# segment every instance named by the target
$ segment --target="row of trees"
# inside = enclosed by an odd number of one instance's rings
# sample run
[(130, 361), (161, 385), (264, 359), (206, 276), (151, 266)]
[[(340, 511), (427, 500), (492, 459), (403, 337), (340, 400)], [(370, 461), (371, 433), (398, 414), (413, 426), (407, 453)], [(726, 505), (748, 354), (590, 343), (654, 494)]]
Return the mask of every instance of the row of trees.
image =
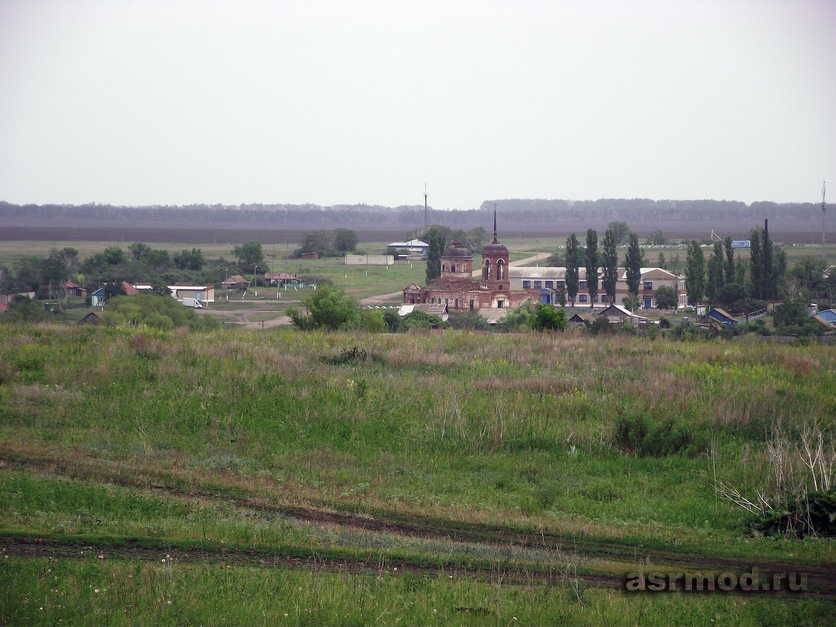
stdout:
[(833, 295), (836, 290), (836, 272), (828, 271), (827, 265), (821, 260), (810, 258), (801, 258), (789, 269), (786, 253), (783, 249), (774, 247), (766, 228), (755, 228), (750, 233), (750, 259), (746, 261), (736, 257), (730, 238), (715, 242), (710, 257), (706, 260), (702, 246), (694, 240), (689, 245), (686, 260), (686, 287), (691, 303), (700, 303), (706, 301), (711, 305), (725, 307), (733, 313), (748, 313), (766, 307), (766, 301), (783, 300), (786, 307), (791, 307), (794, 312), (806, 312), (806, 303), (815, 302), (823, 309), (833, 306)]
[[(565, 264), (566, 269), (565, 280), (565, 295), (573, 306), (579, 290), (580, 280), (579, 268), (584, 266), (586, 273), (586, 284), (590, 297), (590, 306), (592, 306), (599, 292), (598, 270), (602, 268), (601, 282), (600, 286), (608, 297), (608, 302), (613, 303), (615, 299), (618, 275), (618, 251), (619, 239), (622, 235), (612, 225), (605, 232), (602, 244), (602, 251), (598, 251), (598, 235), (596, 230), (588, 228), (584, 247), (582, 247), (574, 232), (567, 238)], [(641, 268), (645, 258), (639, 244), (637, 235), (628, 231), (626, 235), (628, 244), (625, 261), (628, 293), (625, 304), (635, 309), (641, 282)]]
[[(565, 219), (624, 220), (648, 220), (673, 219), (715, 223), (727, 219), (742, 219), (775, 218), (816, 221), (820, 219), (820, 206), (817, 202), (803, 203), (744, 202), (705, 200), (600, 199), (592, 201), (578, 201), (555, 199), (500, 199), (484, 201), (479, 209), (462, 209), (444, 212), (430, 208), (433, 221), (442, 218), (449, 224), (468, 226), (484, 224), (496, 204), (507, 223), (534, 224), (554, 223)], [(76, 219), (117, 220), (121, 222), (157, 221), (198, 223), (202, 221), (215, 223), (222, 221), (236, 224), (249, 223), (348, 225), (419, 224), (423, 221), (424, 209), (422, 205), (387, 207), (360, 204), (331, 206), (278, 204), (207, 205), (126, 207), (92, 203), (84, 205), (18, 205), (0, 201), (0, 217), (71, 220)]]

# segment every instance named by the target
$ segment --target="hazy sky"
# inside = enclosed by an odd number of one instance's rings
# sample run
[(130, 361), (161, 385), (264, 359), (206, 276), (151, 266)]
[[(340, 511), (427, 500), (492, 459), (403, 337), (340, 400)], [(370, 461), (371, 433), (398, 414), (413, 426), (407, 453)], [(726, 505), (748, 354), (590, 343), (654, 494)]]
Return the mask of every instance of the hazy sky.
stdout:
[(829, 179), (836, 202), (836, 3), (832, 0), (484, 1), (0, 0), (0, 199), (15, 203), (209, 204), (284, 203), (405, 205), (422, 203), (425, 181), (434, 208), (472, 208), (492, 198), (626, 198), (820, 201), (822, 180)]

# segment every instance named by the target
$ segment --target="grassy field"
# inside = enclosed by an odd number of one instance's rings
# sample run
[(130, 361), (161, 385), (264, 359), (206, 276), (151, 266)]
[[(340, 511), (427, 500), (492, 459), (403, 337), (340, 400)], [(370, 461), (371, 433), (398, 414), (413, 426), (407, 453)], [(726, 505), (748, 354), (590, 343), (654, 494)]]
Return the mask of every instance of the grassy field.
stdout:
[[(820, 624), (830, 621), (836, 580), (833, 540), (752, 537), (747, 531), (748, 514), (713, 489), (718, 480), (751, 498), (776, 489), (775, 450), (784, 450), (780, 471), (804, 483), (809, 479), (799, 445), (813, 432), (832, 448), (836, 411), (836, 353), (826, 345), (797, 346), (574, 335), (437, 333), (424, 335), (304, 334), (286, 330), (195, 333), (51, 325), (2, 327), (0, 348), (0, 623), (73, 623), (504, 624), (521, 623), (642, 624), (771, 623)], [(744, 572), (754, 568), (764, 572), (804, 572), (809, 582), (807, 593), (754, 594), (628, 593), (623, 590), (627, 572)]]

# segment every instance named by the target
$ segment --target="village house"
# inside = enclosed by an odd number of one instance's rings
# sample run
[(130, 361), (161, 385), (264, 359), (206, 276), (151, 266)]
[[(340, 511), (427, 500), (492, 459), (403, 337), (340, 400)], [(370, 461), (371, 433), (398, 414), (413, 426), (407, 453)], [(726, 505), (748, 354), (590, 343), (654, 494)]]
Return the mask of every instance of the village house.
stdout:
[(387, 247), (387, 254), (392, 255), (406, 255), (410, 257), (417, 257), (426, 258), (428, 254), (429, 244), (417, 239), (413, 239), (405, 242), (396, 242), (390, 243)]
[(267, 272), (264, 276), (265, 282), (274, 286), (291, 285), (300, 283), (299, 279), (294, 275), (284, 272)]
[(232, 275), (225, 279), (221, 284), (223, 289), (244, 289), (248, 286), (249, 282), (247, 279), (240, 275)]
[(172, 297), (181, 302), (186, 298), (192, 299), (204, 303), (211, 303), (215, 302), (215, 286), (203, 286), (180, 283), (168, 286), (168, 288), (171, 292)]

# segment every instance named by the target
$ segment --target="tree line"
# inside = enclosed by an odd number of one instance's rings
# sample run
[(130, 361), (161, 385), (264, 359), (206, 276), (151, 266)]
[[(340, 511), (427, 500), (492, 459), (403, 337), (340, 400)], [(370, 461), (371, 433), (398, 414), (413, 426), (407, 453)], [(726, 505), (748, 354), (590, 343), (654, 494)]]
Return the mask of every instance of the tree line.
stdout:
[[(765, 201), (748, 204), (734, 201), (696, 200), (608, 199), (578, 201), (555, 199), (500, 199), (484, 201), (479, 208), (443, 210), (429, 209), (431, 221), (466, 227), (489, 222), (495, 204), (507, 223), (522, 224), (539, 224), (564, 220), (652, 220), (675, 219), (698, 222), (709, 220), (778, 218), (795, 221), (820, 220), (820, 203), (777, 203)], [(306, 224), (387, 225), (418, 224), (424, 221), (424, 207), (420, 205), (404, 205), (393, 207), (365, 204), (332, 206), (252, 203), (235, 205), (197, 204), (182, 206), (159, 205), (149, 206), (121, 206), (92, 203), (82, 205), (30, 204), (19, 205), (0, 201), (0, 218), (77, 219), (123, 221), (213, 222)]]
[(153, 248), (144, 243), (136, 242), (127, 246), (127, 250), (117, 246), (110, 246), (82, 260), (74, 247), (53, 248), (47, 257), (29, 256), (23, 258), (12, 268), (0, 265), (0, 294), (34, 292), (39, 299), (58, 299), (67, 297), (66, 284), (71, 281), (91, 292), (105, 286), (114, 295), (121, 293), (121, 282), (150, 284), (157, 293), (169, 293), (166, 286), (178, 283), (219, 284), (231, 274), (269, 271), (260, 242), (249, 242), (233, 248), (233, 259), (219, 258), (207, 259), (201, 249), (194, 248), (172, 253), (164, 249)]

